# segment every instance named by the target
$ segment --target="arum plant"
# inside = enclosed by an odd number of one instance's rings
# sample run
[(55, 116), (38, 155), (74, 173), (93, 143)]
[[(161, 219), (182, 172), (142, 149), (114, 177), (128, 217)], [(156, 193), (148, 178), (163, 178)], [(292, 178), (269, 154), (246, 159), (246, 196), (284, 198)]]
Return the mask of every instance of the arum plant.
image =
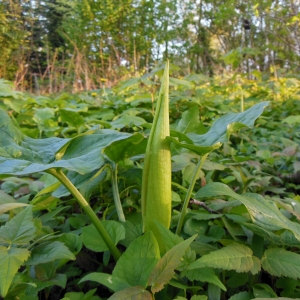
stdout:
[(169, 62), (166, 62), (164, 73), (160, 90), (153, 122), (145, 154), (142, 184), (142, 210), (143, 226), (144, 232), (152, 231), (161, 245), (160, 234), (155, 224), (155, 220), (159, 221), (164, 227), (169, 228), (171, 219), (171, 158), (170, 143), (166, 138), (170, 135), (169, 122)]
[(107, 246), (108, 249), (116, 260), (122, 255), (93, 210), (87, 201), (67, 176), (64, 170), (76, 172), (79, 175), (88, 175), (93, 176), (93, 172), (101, 169), (106, 163), (105, 155), (112, 161), (116, 163), (121, 160), (137, 154), (143, 153), (145, 148), (143, 135), (122, 133), (111, 130), (91, 130), (72, 139), (51, 138), (41, 139), (33, 139), (26, 136), (17, 128), (15, 124), (9, 117), (5, 111), (0, 110), (0, 175), (5, 177), (13, 175), (16, 176), (31, 175), (39, 172), (47, 172), (56, 177), (68, 190), (74, 197), (88, 216)]
[(193, 173), (191, 182), (186, 194), (180, 215), (176, 231), (179, 236), (181, 231), (186, 213), (187, 207), (191, 197), (195, 183), (204, 162), (207, 158), (210, 152), (220, 147), (222, 143), (228, 140), (231, 133), (245, 127), (251, 127), (269, 102), (262, 102), (241, 113), (232, 113), (222, 117), (215, 122), (207, 133), (200, 135), (193, 132), (188, 132), (187, 127), (191, 125), (192, 118), (195, 118), (195, 123), (199, 122), (198, 110), (193, 108), (185, 114), (186, 122), (183, 118), (178, 127), (178, 131), (173, 130), (170, 137), (169, 120), (169, 65), (167, 61), (165, 68), (153, 123), (150, 134), (146, 150), (143, 173), (142, 192), (142, 208), (143, 226), (145, 232), (152, 231), (161, 245), (160, 234), (156, 227), (155, 220), (159, 221), (164, 227), (169, 228), (171, 217), (171, 159), (170, 142), (174, 143), (177, 147), (185, 148), (200, 155), (199, 161)]

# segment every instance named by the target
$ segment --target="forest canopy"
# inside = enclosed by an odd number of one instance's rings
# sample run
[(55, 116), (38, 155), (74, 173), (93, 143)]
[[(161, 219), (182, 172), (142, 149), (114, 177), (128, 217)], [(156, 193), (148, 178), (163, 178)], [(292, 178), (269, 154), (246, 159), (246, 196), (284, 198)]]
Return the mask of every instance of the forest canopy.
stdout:
[(14, 82), (15, 88), (34, 92), (38, 90), (48, 93), (54, 93), (66, 90), (74, 92), (102, 87), (103, 83), (110, 86), (123, 79), (149, 72), (160, 61), (167, 58), (180, 67), (180, 76), (192, 73), (200, 73), (211, 77), (234, 71), (245, 74), (249, 77), (265, 73), (275, 76), (284, 73), (296, 73), (299, 68), (300, 42), (299, 27), (299, 1), (293, 0), (251, 0), (247, 1), (237, 0), (164, 0), (160, 1), (154, 0), (36, 0), (32, 1), (16, 0), (5, 1), (0, 0), (0, 77)]

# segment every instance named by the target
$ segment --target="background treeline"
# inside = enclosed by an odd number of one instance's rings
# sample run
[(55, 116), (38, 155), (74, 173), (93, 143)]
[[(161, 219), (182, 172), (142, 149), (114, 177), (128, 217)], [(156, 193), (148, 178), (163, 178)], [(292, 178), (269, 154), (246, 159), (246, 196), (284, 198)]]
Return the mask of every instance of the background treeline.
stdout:
[(300, 37), (299, 32), (300, 4), (298, 0), (185, 0), (77, 0), (0, 0), (0, 77), (14, 82), (15, 88), (40, 93), (55, 93), (64, 90), (75, 92), (81, 90), (88, 90), (112, 85), (123, 79), (149, 72), (158, 61), (168, 58), (180, 67), (181, 76), (193, 72), (200, 73), (210, 76), (218, 76), (231, 71), (243, 73), (250, 78), (265, 73), (271, 73), (274, 77), (287, 72), (296, 74), (300, 65)]

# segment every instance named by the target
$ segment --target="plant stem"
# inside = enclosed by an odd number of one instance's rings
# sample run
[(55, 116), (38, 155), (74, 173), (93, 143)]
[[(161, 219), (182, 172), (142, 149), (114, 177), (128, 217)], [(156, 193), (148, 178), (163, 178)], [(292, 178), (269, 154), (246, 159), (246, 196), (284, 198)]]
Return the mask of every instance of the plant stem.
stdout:
[(119, 220), (122, 222), (126, 222), (122, 206), (119, 194), (118, 184), (117, 179), (117, 163), (116, 165), (113, 161), (111, 165), (110, 164), (111, 170), (111, 174), (112, 188), (114, 201), (116, 208)]
[(197, 165), (193, 172), (192, 179), (186, 194), (183, 205), (180, 215), (176, 231), (176, 233), (178, 236), (181, 232), (182, 227), (184, 222), (184, 220), (186, 213), (187, 208), (192, 194), (195, 183), (198, 177), (203, 164), (209, 153), (203, 155), (201, 159), (199, 160)]
[(122, 255), (110, 237), (106, 230), (89, 204), (82, 195), (67, 177), (62, 171), (61, 169), (50, 169), (46, 171), (58, 179), (70, 192), (75, 198), (88, 216), (95, 227), (103, 239), (110, 251), (116, 262), (120, 257)]

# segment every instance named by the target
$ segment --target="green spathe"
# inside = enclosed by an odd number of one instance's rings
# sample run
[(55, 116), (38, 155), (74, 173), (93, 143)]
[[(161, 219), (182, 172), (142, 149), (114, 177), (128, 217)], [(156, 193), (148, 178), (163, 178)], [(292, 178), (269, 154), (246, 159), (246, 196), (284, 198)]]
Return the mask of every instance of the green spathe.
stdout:
[(167, 61), (165, 68), (155, 114), (152, 128), (150, 134), (145, 155), (145, 159), (143, 172), (142, 193), (142, 213), (144, 230), (145, 232), (152, 231), (161, 245), (159, 232), (153, 220), (157, 220), (168, 229), (170, 225), (172, 197), (171, 188), (171, 157), (169, 141), (167, 141), (166, 137), (170, 136), (169, 121), (169, 64)]

